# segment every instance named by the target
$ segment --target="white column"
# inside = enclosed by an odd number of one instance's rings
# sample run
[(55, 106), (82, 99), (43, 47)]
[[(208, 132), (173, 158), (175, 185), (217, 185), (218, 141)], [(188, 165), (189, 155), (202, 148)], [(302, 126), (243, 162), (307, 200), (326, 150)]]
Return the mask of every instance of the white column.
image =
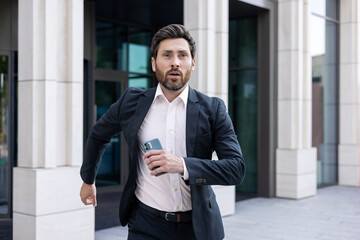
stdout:
[[(195, 89), (200, 91), (210, 96), (218, 97), (224, 100), (227, 105), (228, 98), (228, 40), (229, 34), (228, 26), (229, 22), (228, 7), (228, 1), (218, 0), (184, 0), (184, 24), (196, 42), (197, 46), (197, 52), (195, 58), (195, 69), (190, 80), (190, 86)], [(235, 186), (213, 186), (221, 212), (223, 216), (235, 213)]]
[(18, 107), (18, 167), (14, 168), (13, 201), (13, 239), (38, 239), (94, 239), (94, 208), (83, 206), (80, 200), (79, 191), (82, 182), (79, 176), (79, 167), (82, 160), (82, 113), (83, 99), (82, 95), (83, 65), (83, 0), (19, 0), (19, 64)]
[(360, 186), (360, 70), (360, 9), (360, 3), (356, 0), (348, 0), (346, 1), (340, 1), (340, 75), (339, 84), (340, 92), (339, 105), (340, 111), (339, 122), (339, 146), (338, 150), (339, 168), (339, 185)]
[(222, 98), (227, 104), (228, 82), (228, 23), (229, 19), (228, 12), (228, 2), (219, 0), (184, 0), (184, 24), (196, 42), (197, 46), (195, 69), (190, 80), (190, 84), (193, 88), (211, 96), (216, 96)]
[(310, 8), (307, 0), (294, 0), (292, 1), (279, 1), (278, 6), (278, 27), (279, 31), (278, 36), (278, 147), (276, 151), (276, 196), (296, 199), (311, 196), (316, 194), (316, 149), (311, 147), (311, 79), (310, 56), (308, 42), (308, 22), (310, 18)]

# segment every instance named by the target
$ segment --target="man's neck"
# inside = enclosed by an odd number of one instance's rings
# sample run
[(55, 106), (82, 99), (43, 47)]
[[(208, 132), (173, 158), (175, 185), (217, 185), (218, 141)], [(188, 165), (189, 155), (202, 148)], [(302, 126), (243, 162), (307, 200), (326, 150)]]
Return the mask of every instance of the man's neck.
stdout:
[(186, 84), (180, 89), (176, 91), (169, 90), (165, 88), (165, 87), (160, 84), (160, 86), (166, 98), (169, 102), (171, 102), (179, 96), (184, 90), (187, 86), (187, 84)]

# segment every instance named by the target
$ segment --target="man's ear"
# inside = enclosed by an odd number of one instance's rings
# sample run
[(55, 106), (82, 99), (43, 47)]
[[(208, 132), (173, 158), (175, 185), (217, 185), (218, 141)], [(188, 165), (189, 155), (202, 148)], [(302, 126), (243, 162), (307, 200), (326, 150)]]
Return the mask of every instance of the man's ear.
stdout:
[(195, 58), (192, 59), (192, 64), (191, 71), (194, 71), (195, 67)]
[(156, 63), (154, 58), (152, 56), (151, 60), (152, 68), (153, 72), (156, 72), (156, 64), (154, 63)]

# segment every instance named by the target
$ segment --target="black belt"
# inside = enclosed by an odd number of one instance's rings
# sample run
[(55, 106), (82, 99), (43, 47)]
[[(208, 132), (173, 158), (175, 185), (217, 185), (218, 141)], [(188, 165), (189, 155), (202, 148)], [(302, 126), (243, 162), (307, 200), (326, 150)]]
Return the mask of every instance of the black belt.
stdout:
[(180, 212), (167, 212), (158, 210), (148, 206), (141, 202), (142, 201), (137, 200), (137, 204), (142, 208), (147, 211), (161, 218), (166, 220), (167, 221), (180, 223), (178, 222), (190, 222), (192, 219), (192, 211)]

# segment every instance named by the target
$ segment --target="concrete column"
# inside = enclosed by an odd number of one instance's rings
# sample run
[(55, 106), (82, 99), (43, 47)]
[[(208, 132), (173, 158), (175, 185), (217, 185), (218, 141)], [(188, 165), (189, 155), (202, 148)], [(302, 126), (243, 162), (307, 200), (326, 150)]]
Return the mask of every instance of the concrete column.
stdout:
[(279, 31), (278, 36), (278, 147), (276, 151), (276, 196), (296, 199), (311, 196), (316, 194), (316, 149), (311, 147), (311, 79), (310, 56), (308, 42), (308, 22), (310, 18), (310, 8), (307, 0), (294, 0), (292, 1), (279, 1), (278, 6), (278, 27)]
[(339, 146), (338, 150), (339, 168), (339, 185), (360, 186), (360, 70), (360, 43), (360, 3), (356, 0), (349, 0), (347, 1), (340, 1), (340, 76), (339, 85), (340, 91), (339, 106), (340, 114), (339, 118), (340, 122), (339, 127)]
[[(210, 96), (218, 97), (224, 100), (227, 105), (228, 98), (228, 46), (229, 28), (228, 1), (218, 0), (184, 0), (184, 24), (196, 42), (197, 46), (197, 52), (195, 58), (195, 69), (190, 80), (190, 86)], [(213, 186), (222, 216), (233, 214), (235, 211), (235, 186)]]
[(14, 168), (13, 221), (13, 239), (94, 239), (94, 210), (90, 207), (86, 207), (80, 202), (79, 191), (82, 182), (79, 176), (79, 167), (82, 160), (82, 109), (83, 103), (82, 99), (83, 61), (83, 0), (19, 0), (19, 62), (18, 109), (18, 167)]
[(197, 43), (197, 49), (195, 68), (190, 81), (190, 85), (194, 88), (211, 96), (216, 96), (222, 98), (227, 104), (228, 86), (228, 26), (229, 22), (228, 9), (228, 1), (214, 0), (184, 0), (184, 24)]

